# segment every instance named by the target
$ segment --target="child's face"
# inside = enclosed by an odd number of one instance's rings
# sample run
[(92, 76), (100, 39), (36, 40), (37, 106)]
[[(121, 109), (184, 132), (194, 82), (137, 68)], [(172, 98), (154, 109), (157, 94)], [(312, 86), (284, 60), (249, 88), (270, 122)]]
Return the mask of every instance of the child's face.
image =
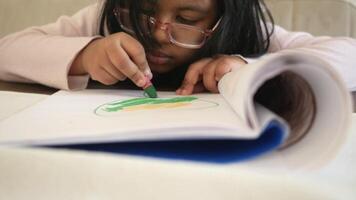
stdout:
[[(197, 27), (203, 30), (210, 29), (216, 24), (218, 16), (217, 15), (217, 0), (147, 0), (144, 7), (144, 13), (146, 9), (150, 16), (154, 17), (157, 21), (156, 26), (152, 31), (152, 35), (159, 45), (156, 49), (149, 50), (147, 53), (147, 60), (152, 71), (158, 73), (164, 73), (181, 66), (192, 60), (193, 56), (199, 49), (194, 49), (182, 47), (172, 43), (168, 34), (167, 33), (167, 29), (164, 23), (173, 23), (187, 25)], [(177, 40), (190, 42), (195, 40), (194, 37), (197, 32), (191, 32), (186, 29), (182, 29), (176, 28), (176, 32), (171, 34)]]

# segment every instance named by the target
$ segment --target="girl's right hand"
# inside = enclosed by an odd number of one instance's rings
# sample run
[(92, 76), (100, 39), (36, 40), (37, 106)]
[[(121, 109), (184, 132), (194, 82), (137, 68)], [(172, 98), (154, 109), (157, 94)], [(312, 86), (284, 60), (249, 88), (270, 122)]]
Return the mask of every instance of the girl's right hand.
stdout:
[(89, 74), (92, 79), (100, 82), (106, 85), (112, 85), (119, 81), (123, 81), (127, 78), (131, 79), (138, 87), (143, 87), (148, 79), (146, 78), (152, 79), (152, 74), (147, 62), (143, 46), (133, 37), (123, 32), (113, 34), (107, 37), (94, 40), (90, 43), (78, 54), (73, 63), (69, 72), (69, 75), (78, 75)]

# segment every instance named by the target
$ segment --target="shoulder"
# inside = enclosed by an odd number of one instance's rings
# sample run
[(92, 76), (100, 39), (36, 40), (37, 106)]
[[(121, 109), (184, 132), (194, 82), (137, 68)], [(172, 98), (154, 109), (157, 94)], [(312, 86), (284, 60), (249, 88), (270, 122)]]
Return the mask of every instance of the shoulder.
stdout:
[(293, 44), (297, 46), (302, 45), (307, 41), (315, 37), (311, 34), (306, 32), (300, 31), (291, 31), (284, 28), (278, 25), (273, 25), (269, 22), (267, 25), (268, 30), (272, 33), (270, 36), (270, 46), (269, 51), (272, 52), (287, 48), (290, 44)]
[(104, 4), (103, 1), (99, 1), (97, 2), (92, 4), (88, 6), (83, 8), (73, 15), (74, 18), (81, 18), (92, 19), (92, 21), (94, 21), (101, 18), (99, 17), (101, 17)]
[(66, 36), (89, 36), (98, 35), (99, 26), (101, 15), (103, 9), (103, 5), (102, 1), (98, 1), (81, 9), (71, 16), (64, 15), (58, 18), (57, 22), (40, 27), (42, 29), (46, 32), (50, 34), (58, 34)]

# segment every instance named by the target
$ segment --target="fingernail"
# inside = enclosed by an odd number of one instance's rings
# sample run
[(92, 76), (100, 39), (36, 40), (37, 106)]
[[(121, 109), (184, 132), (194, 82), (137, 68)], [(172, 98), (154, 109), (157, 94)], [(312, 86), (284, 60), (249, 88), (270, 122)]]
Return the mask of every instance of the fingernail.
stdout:
[(139, 87), (143, 87), (146, 83), (146, 80), (144, 79), (140, 79), (137, 83), (137, 84)]
[(143, 73), (145, 74), (145, 78), (146, 76), (150, 81), (153, 77), (152, 73), (148, 72)]
[(151, 70), (148, 68), (146, 68), (145, 72), (144, 70), (144, 75), (150, 79), (148, 80), (151, 80), (153, 76)]

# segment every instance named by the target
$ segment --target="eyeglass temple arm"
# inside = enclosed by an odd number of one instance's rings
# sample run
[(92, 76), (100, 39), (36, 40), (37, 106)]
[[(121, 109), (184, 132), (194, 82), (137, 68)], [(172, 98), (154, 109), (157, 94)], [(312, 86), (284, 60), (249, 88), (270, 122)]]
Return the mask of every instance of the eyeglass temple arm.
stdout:
[(222, 19), (223, 18), (220, 18), (212, 29), (208, 30), (207, 30), (204, 32), (208, 35), (212, 34), (212, 33), (219, 25)]

